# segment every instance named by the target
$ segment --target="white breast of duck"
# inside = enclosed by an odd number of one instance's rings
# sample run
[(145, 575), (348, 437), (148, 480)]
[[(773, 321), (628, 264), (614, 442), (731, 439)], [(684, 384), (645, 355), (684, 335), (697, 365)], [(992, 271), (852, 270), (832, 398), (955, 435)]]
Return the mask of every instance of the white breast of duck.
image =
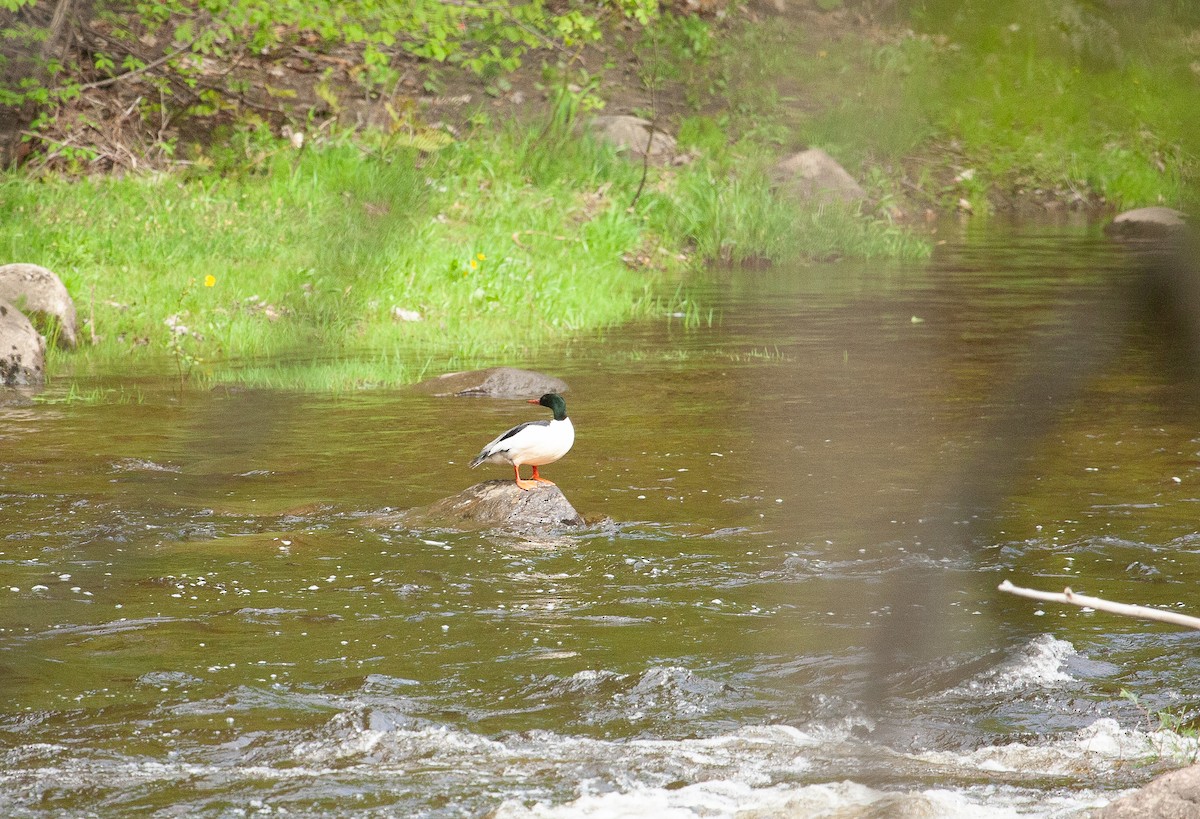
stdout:
[(473, 467), (485, 462), (501, 464), (542, 466), (560, 460), (572, 447), (575, 435), (572, 422), (566, 414), (565, 403), (559, 395), (547, 395), (539, 402), (553, 410), (555, 418), (523, 423), (508, 430), (487, 445), (471, 463)]
[(538, 421), (525, 423), (515, 428), (486, 448), (489, 454), (483, 459), (491, 463), (541, 466), (560, 460), (572, 447), (574, 440), (574, 430), (570, 418), (560, 420)]

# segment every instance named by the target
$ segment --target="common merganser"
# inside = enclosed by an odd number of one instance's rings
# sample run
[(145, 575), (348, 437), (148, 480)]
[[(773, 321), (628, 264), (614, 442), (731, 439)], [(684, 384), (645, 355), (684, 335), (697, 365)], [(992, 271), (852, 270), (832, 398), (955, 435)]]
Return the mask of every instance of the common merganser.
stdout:
[[(530, 399), (527, 403), (545, 406), (553, 411), (553, 419), (526, 422), (509, 429), (491, 442), (470, 462), (472, 469), (484, 462), (513, 465), (516, 484), (522, 490), (534, 489), (539, 483), (553, 485), (552, 481), (542, 478), (539, 474), (538, 467), (560, 460), (571, 448), (574, 441), (574, 430), (571, 420), (567, 417), (565, 400), (557, 393), (546, 393), (539, 399)], [(520, 475), (520, 467), (526, 463), (533, 467), (532, 480), (523, 480)]]

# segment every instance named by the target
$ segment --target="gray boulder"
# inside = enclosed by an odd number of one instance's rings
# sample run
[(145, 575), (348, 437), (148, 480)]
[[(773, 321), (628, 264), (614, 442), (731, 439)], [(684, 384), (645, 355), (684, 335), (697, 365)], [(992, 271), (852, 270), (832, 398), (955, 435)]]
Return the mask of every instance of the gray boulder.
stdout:
[(32, 320), (38, 323), (44, 334), (51, 338), (57, 338), (58, 346), (73, 349), (77, 343), (78, 332), (75, 306), (71, 297), (58, 276), (51, 271), (38, 265), (17, 263), (0, 266), (0, 299), (7, 301), (19, 309)]
[(677, 155), (677, 145), (674, 138), (658, 130), (652, 130), (652, 123), (639, 117), (627, 115), (606, 115), (594, 117), (589, 124), (591, 129), (599, 138), (640, 161), (648, 154), (650, 161), (660, 164), (670, 163)]
[(26, 317), (11, 304), (0, 300), (0, 387), (21, 387), (40, 386), (44, 383), (45, 341)]
[(568, 389), (567, 384), (560, 379), (532, 371), (507, 367), (498, 367), (467, 372), (450, 373), (418, 383), (416, 389), (438, 396), (510, 398), (537, 398), (544, 394), (553, 392), (562, 393)]
[(779, 161), (772, 169), (771, 178), (777, 188), (785, 194), (803, 202), (817, 204), (844, 203), (849, 205), (866, 199), (866, 193), (853, 177), (827, 153), (817, 148), (810, 148)]
[(1194, 819), (1200, 815), (1200, 764), (1161, 775), (1145, 786), (1112, 802), (1108, 805), (1091, 813), (1091, 819)]
[(1117, 215), (1105, 229), (1108, 234), (1127, 237), (1150, 237), (1170, 235), (1184, 230), (1187, 226), (1186, 216), (1181, 212), (1167, 207), (1154, 206), (1130, 210)]
[(522, 490), (511, 480), (491, 480), (474, 485), (456, 495), (441, 500), (427, 507), (411, 510), (403, 515), (403, 524), (419, 528), (427, 527), (457, 529), (500, 529), (521, 532), (553, 530), (565, 527), (578, 527), (584, 525), (584, 520), (555, 485), (540, 485), (531, 490)]

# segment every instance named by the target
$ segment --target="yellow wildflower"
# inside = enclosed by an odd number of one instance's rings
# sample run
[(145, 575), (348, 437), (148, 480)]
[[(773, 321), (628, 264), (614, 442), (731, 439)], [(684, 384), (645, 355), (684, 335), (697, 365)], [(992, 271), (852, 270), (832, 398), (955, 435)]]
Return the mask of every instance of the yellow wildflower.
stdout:
[(211, 287), (215, 286), (216, 280), (215, 276), (211, 274), (205, 276), (204, 285), (206, 287)]

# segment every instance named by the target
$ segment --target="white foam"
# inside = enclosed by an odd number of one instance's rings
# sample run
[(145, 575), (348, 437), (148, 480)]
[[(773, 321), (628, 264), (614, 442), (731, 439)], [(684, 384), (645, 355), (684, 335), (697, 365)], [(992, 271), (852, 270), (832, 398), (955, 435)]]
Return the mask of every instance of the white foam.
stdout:
[[(50, 762), (50, 746), (27, 746), (23, 755), (9, 752), (3, 758), (23, 763), (0, 773), (0, 807), (17, 808), (47, 789), (86, 783), (90, 787), (122, 793), (128, 783), (207, 782), (215, 800), (244, 783), (288, 783), (284, 790), (290, 803), (339, 798), (348, 783), (434, 782), (439, 789), (468, 795), (474, 810), (497, 809), (497, 819), (578, 819), (652, 816), (656, 819), (765, 819), (855, 815), (982, 819), (1064, 816), (1102, 803), (1112, 796), (1070, 786), (1050, 791), (1027, 782), (1030, 773), (1041, 783), (1047, 775), (1085, 783), (1132, 761), (1155, 758), (1154, 741), (1184, 741), (1175, 734), (1124, 730), (1111, 718), (1035, 746), (1018, 743), (982, 748), (968, 753), (943, 751), (906, 755), (858, 745), (847, 728), (836, 726), (815, 733), (784, 725), (750, 726), (707, 738), (611, 740), (532, 731), (495, 738), (447, 726), (402, 726), (380, 729), (369, 708), (337, 714), (319, 730), (272, 747), (257, 746), (249, 758), (236, 742), (207, 755), (161, 761), (130, 757), (125, 759), (76, 757), (59, 764)], [(881, 791), (855, 781), (813, 782), (862, 758), (862, 752), (910, 786)]]
[(641, 788), (625, 792), (587, 793), (562, 805), (539, 801), (530, 807), (515, 800), (506, 800), (493, 815), (498, 819), (640, 819), (649, 816), (661, 819), (815, 819), (861, 815), (919, 817), (923, 819), (1009, 819), (1029, 814), (1014, 805), (997, 806), (993, 787), (961, 792), (939, 789), (916, 791), (882, 791), (849, 781), (803, 785), (785, 785), (756, 789), (744, 783), (718, 780), (698, 783), (677, 789)]
[(1168, 731), (1147, 732), (1123, 728), (1112, 718), (1101, 718), (1083, 729), (1056, 737), (1043, 744), (1033, 745), (1018, 742), (983, 747), (970, 752), (930, 751), (906, 756), (911, 759), (945, 768), (953, 768), (991, 772), (1031, 773), (1075, 778), (1085, 771), (1093, 774), (1109, 772), (1132, 762), (1150, 762), (1164, 757), (1185, 760), (1195, 756), (1198, 748), (1197, 740)]
[(1013, 655), (994, 668), (984, 672), (950, 691), (951, 695), (993, 696), (1033, 688), (1053, 688), (1073, 679), (1065, 670), (1068, 660), (1078, 654), (1070, 642), (1055, 638), (1047, 633), (1035, 638)]

